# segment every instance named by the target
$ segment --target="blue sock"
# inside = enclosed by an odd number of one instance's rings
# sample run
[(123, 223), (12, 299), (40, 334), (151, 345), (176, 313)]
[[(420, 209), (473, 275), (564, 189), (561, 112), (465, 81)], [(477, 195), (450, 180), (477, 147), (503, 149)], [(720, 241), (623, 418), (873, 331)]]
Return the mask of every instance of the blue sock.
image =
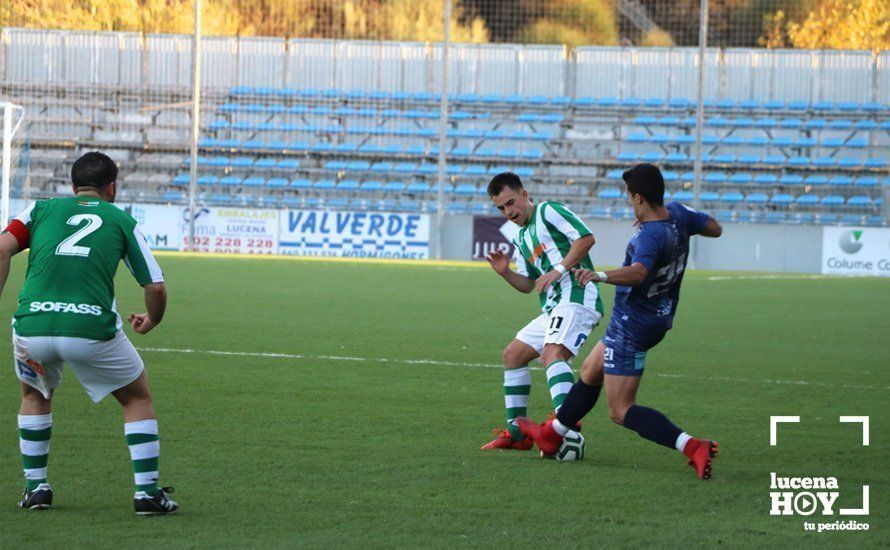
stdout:
[(659, 444), (673, 449), (682, 430), (676, 426), (664, 415), (657, 410), (633, 404), (626, 412), (623, 425), (627, 428), (635, 431), (642, 437)]
[(587, 415), (596, 403), (603, 385), (589, 385), (579, 378), (579, 379), (571, 388), (565, 400), (557, 413), (557, 418), (562, 425), (568, 428), (573, 429), (583, 417)]

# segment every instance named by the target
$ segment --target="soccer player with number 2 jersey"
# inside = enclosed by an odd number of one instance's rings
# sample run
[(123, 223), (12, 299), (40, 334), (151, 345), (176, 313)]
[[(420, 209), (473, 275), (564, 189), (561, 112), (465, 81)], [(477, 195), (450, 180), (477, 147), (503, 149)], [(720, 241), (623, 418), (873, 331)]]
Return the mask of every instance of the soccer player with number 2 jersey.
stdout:
[(27, 275), (14, 316), (13, 329), (14, 366), (21, 384), (22, 398), (18, 424), (26, 486), (19, 506), (30, 509), (49, 509), (54, 495), (46, 478), (52, 422), (51, 399), (61, 380), (63, 365), (67, 364), (94, 403), (111, 394), (123, 405), (125, 438), (130, 451), (135, 481), (134, 508), (138, 515), (164, 515), (178, 512), (178, 504), (166, 496), (173, 489), (158, 487), (159, 436), (157, 419), (142, 359), (123, 332), (114, 297), (114, 277), (121, 259), (143, 289), (147, 313), (129, 315), (128, 320), (136, 332), (144, 335), (161, 322), (166, 308), (167, 295), (163, 275), (133, 217), (113, 205), (116, 193), (117, 166), (107, 155), (91, 151), (74, 162), (71, 173), (75, 196), (37, 201), (15, 218), (0, 236), (0, 293), (7, 280), (12, 255), (29, 248)]
[(680, 287), (687, 262), (690, 236), (720, 237), (723, 228), (712, 217), (676, 202), (663, 205), (664, 181), (658, 168), (650, 164), (640, 164), (622, 174), (639, 229), (630, 240), (622, 268), (599, 273), (589, 268), (574, 270), (579, 284), (609, 283), (617, 286), (612, 316), (604, 337), (595, 347), (583, 364), (580, 380), (574, 384), (555, 418), (538, 425), (524, 417), (517, 420), (520, 431), (537, 443), (543, 454), (552, 455), (559, 449), (563, 436), (593, 408), (604, 384), (611, 419), (620, 425), (637, 432), (641, 437), (683, 453), (700, 478), (710, 479), (712, 458), (717, 454), (717, 442), (692, 438), (657, 410), (636, 404), (636, 393), (643, 374), (647, 352), (661, 341), (671, 327), (678, 303)]

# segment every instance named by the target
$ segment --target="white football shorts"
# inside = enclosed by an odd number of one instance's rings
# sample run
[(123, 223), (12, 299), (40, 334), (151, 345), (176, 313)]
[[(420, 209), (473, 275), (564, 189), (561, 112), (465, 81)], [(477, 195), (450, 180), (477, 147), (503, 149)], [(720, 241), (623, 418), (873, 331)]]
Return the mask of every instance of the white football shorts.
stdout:
[(62, 368), (67, 363), (91, 399), (97, 403), (110, 393), (129, 384), (138, 378), (145, 367), (138, 353), (123, 331), (118, 331), (114, 338), (104, 341), (73, 337), (53, 336), (39, 336), (23, 337), (13, 333), (13, 345), (16, 372), (20, 381), (40, 391), (49, 400), (52, 391), (61, 384)]
[(549, 314), (543, 313), (530, 322), (517, 333), (516, 338), (534, 349), (540, 355), (545, 344), (560, 344), (564, 346), (576, 356), (581, 347), (592, 331), (600, 322), (602, 315), (595, 310), (576, 303), (560, 303)]

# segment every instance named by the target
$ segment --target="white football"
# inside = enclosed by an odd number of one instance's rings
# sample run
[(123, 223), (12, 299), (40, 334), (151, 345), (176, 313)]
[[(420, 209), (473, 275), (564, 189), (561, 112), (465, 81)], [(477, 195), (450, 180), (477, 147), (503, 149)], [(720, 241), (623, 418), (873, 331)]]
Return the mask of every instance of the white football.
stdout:
[(542, 458), (554, 458), (561, 461), (571, 461), (583, 459), (586, 445), (584, 437), (577, 431), (569, 430), (566, 434), (560, 447), (557, 451), (555, 455), (549, 456), (541, 454)]

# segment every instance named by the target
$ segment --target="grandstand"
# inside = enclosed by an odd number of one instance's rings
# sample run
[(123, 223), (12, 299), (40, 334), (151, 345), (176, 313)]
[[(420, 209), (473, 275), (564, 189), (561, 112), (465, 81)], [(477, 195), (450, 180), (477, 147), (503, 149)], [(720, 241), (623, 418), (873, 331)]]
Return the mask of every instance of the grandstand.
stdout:
[[(200, 204), (270, 207), (318, 207), (430, 212), (436, 208), (440, 122), (438, 80), (430, 67), (442, 52), (427, 44), (232, 38), (210, 39), (205, 55), (198, 184)], [(578, 48), (568, 53), (561, 46), (455, 45), (455, 77), (448, 98), (445, 185), (447, 213), (493, 214), (483, 188), (492, 174), (510, 169), (532, 183), (535, 195), (563, 201), (584, 215), (600, 218), (631, 218), (619, 180), (623, 168), (640, 161), (661, 165), (673, 200), (693, 201), (695, 134), (694, 77), (698, 50), (687, 48)], [(890, 187), (890, 53), (712, 50), (708, 52), (700, 203), (723, 221), (804, 224), (887, 225), (884, 190)], [(150, 36), (143, 42), (131, 33), (83, 33), (4, 29), (0, 97), (12, 97), (28, 112), (30, 195), (47, 196), (66, 184), (69, 165), (82, 150), (99, 146), (121, 161), (125, 200), (182, 204), (188, 202), (190, 122), (188, 64), (190, 41), (181, 36)]]

